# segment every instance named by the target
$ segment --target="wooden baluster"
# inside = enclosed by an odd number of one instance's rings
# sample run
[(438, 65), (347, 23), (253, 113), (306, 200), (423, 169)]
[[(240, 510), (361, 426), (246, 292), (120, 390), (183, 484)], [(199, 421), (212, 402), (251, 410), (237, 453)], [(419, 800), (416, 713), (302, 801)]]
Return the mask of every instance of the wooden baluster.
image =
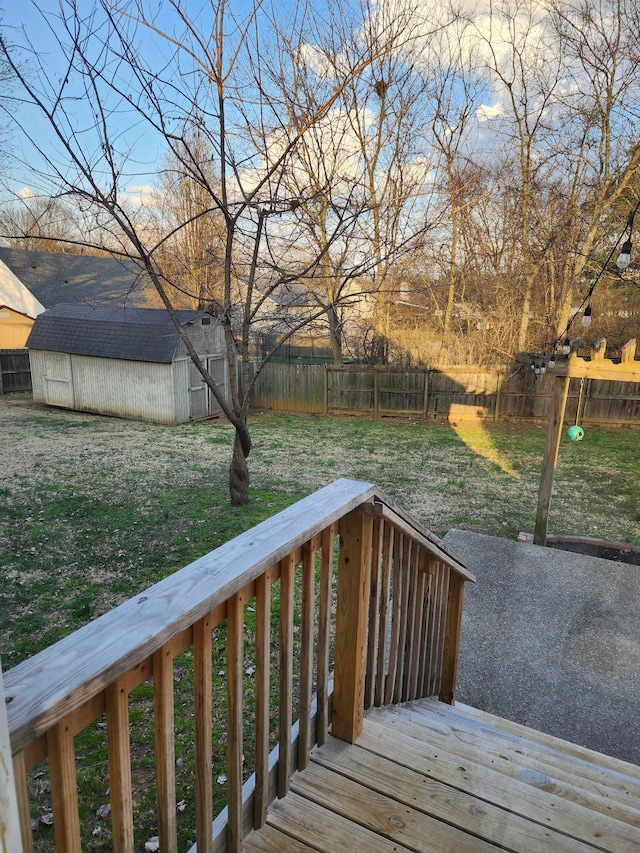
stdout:
[(47, 732), (47, 749), (49, 758), (52, 804), (54, 819), (54, 827), (56, 850), (66, 853), (81, 853), (80, 831), (74, 745), (74, 740), (69, 721), (63, 720)]
[(393, 562), (394, 530), (390, 524), (385, 524), (382, 545), (382, 573), (378, 629), (378, 656), (376, 668), (375, 705), (380, 706), (384, 704), (385, 682), (388, 662), (387, 660), (389, 627), (388, 623), (390, 608), (392, 566)]
[(213, 853), (212, 828), (213, 814), (212, 767), (212, 644), (211, 636), (212, 626), (211, 617), (207, 615), (194, 624), (193, 635), (194, 647), (195, 735), (196, 814), (196, 838), (199, 853)]
[(255, 765), (256, 782), (254, 798), (254, 828), (259, 828), (265, 825), (268, 805), (269, 763), (270, 684), (271, 590), (275, 569), (271, 567), (256, 580), (256, 650), (255, 697), (256, 750)]
[(336, 532), (336, 525), (331, 525), (322, 532), (321, 547), (321, 568), (318, 639), (317, 694), (317, 711), (316, 740), (319, 745), (324, 744), (328, 732), (329, 722), (328, 700), (329, 694), (329, 657), (331, 633), (332, 587), (334, 551)]
[(436, 623), (434, 657), (433, 680), (432, 684), (431, 695), (439, 694), (441, 682), (444, 647), (444, 641), (447, 613), (447, 608), (449, 585), (449, 580), (451, 572), (449, 566), (441, 562), (439, 565), (440, 570), (439, 575), (440, 581), (438, 587), (438, 601), (436, 613)]
[(154, 714), (158, 815), (158, 826), (160, 849), (165, 853), (177, 853), (177, 838), (175, 766), (174, 679), (173, 656), (169, 646), (163, 646), (153, 655), (154, 707)]
[[(18, 810), (22, 849), (17, 844), (15, 849), (21, 853), (33, 853), (34, 849), (33, 842), (33, 833), (31, 827), (31, 821), (29, 797), (27, 783), (27, 774), (25, 762), (25, 753), (22, 751), (13, 757), (13, 764), (15, 787), (18, 800)], [(12, 849), (12, 845), (9, 845), (7, 850)]]
[(314, 628), (314, 592), (315, 556), (316, 552), (311, 542), (306, 542), (303, 547), (302, 586), (302, 609), (300, 663), (300, 691), (299, 714), (298, 759), (298, 769), (303, 770), (308, 764), (310, 759), (311, 743), (311, 712), (313, 683), (313, 650)]
[(400, 702), (404, 700), (404, 689), (407, 652), (407, 629), (410, 594), (410, 576), (409, 567), (411, 563), (413, 544), (410, 540), (403, 536), (403, 552), (400, 571), (402, 575), (402, 591), (398, 613), (399, 619), (399, 640), (396, 671), (393, 696), (393, 702)]
[(421, 623), (420, 622), (421, 640), (419, 670), (419, 676), (417, 688), (417, 697), (422, 698), (428, 695), (429, 672), (430, 636), (431, 617), (433, 594), (433, 584), (435, 568), (435, 559), (430, 553), (423, 551), (421, 557), (421, 574), (424, 578), (425, 582), (423, 595)]
[(404, 537), (396, 531), (393, 546), (393, 574), (391, 604), (391, 619), (390, 642), (388, 668), (385, 681), (384, 704), (390, 704), (393, 699), (401, 637), (400, 633), (401, 621), (401, 606), (403, 591), (403, 578), (402, 568), (404, 545)]
[(435, 689), (438, 643), (439, 609), (441, 601), (442, 569), (440, 562), (434, 558), (433, 563), (433, 572), (431, 584), (429, 607), (427, 662), (426, 671), (425, 696), (434, 696)]
[(409, 604), (407, 616), (407, 660), (403, 691), (403, 702), (415, 698), (415, 685), (417, 678), (417, 646), (420, 640), (417, 621), (418, 603), (420, 592), (418, 568), (419, 548), (414, 544), (412, 549), (408, 567), (409, 587)]
[(372, 538), (373, 546), (372, 555), (371, 586), (369, 610), (369, 621), (365, 692), (365, 708), (369, 708), (374, 704), (376, 683), (376, 670), (379, 646), (385, 639), (385, 635), (380, 633), (379, 623), (381, 606), (383, 572), (382, 561), (383, 547), (384, 523), (382, 519), (374, 516)]
[(242, 592), (238, 592), (227, 604), (227, 665), (228, 703), (227, 726), (227, 769), (228, 791), (227, 795), (228, 819), (227, 846), (230, 853), (241, 853), (243, 836), (242, 793), (243, 718), (244, 624), (244, 598)]
[(412, 615), (411, 631), (413, 635), (411, 648), (412, 652), (410, 662), (410, 678), (408, 688), (408, 699), (413, 700), (419, 698), (418, 686), (422, 665), (423, 635), (423, 616), (425, 604), (425, 593), (428, 582), (428, 575), (421, 568), (425, 561), (425, 552), (421, 549), (416, 549), (415, 560), (415, 572), (414, 581), (416, 585), (415, 596), (415, 603)]
[(292, 554), (281, 560), (280, 571), (280, 639), (279, 662), (279, 745), (278, 778), (278, 797), (282, 798), (288, 793), (290, 785), (292, 711), (293, 653), (294, 576), (295, 562)]
[(332, 725), (333, 735), (352, 744), (361, 732), (363, 724), (366, 659), (367, 625), (368, 620), (372, 541), (372, 517), (357, 508), (342, 518), (340, 522), (340, 546), (336, 623), (335, 658), (335, 680)]
[(446, 620), (444, 635), (444, 642), (441, 685), (439, 697), (441, 701), (451, 704), (455, 704), (455, 694), (460, 641), (464, 587), (464, 581), (456, 572), (450, 571)]
[(130, 747), (128, 694), (121, 679), (108, 686), (105, 692), (109, 764), (111, 815), (114, 849), (114, 853), (133, 853), (134, 844), (133, 829), (133, 814)]

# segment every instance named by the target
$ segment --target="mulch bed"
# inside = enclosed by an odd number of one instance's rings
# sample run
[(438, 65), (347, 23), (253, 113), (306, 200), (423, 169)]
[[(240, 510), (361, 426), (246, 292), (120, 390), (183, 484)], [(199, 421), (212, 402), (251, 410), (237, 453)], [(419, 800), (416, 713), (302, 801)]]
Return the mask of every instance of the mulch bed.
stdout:
[(569, 551), (590, 556), (599, 557), (608, 560), (626, 563), (640, 566), (640, 550), (633, 549), (625, 546), (616, 546), (602, 545), (586, 541), (574, 541), (559, 540), (555, 541), (547, 541), (547, 547)]

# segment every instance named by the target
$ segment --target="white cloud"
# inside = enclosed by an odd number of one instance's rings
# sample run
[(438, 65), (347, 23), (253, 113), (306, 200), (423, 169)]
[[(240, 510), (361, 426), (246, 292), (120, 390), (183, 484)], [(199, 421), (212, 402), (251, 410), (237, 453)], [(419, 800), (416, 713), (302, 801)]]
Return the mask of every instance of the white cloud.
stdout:
[(130, 201), (137, 205), (146, 206), (155, 205), (157, 197), (157, 192), (155, 188), (149, 185), (131, 185), (126, 188), (126, 194)]
[(30, 187), (24, 186), (19, 190), (17, 194), (19, 198), (26, 200), (32, 199), (36, 198), (36, 194)]
[(479, 122), (484, 122), (489, 120), (498, 116), (504, 115), (504, 107), (501, 103), (497, 103), (492, 106), (488, 105), (480, 105), (476, 111), (476, 117)]

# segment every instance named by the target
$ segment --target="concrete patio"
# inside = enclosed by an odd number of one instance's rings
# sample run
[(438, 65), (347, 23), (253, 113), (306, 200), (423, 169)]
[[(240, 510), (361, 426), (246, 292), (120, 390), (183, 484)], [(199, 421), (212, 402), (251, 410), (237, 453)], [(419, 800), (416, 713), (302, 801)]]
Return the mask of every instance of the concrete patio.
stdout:
[(464, 560), (478, 582), (466, 586), (458, 676), (457, 698), (462, 702), (621, 759), (640, 764), (640, 727), (637, 720), (640, 696), (640, 567), (455, 529), (448, 532), (444, 540)]

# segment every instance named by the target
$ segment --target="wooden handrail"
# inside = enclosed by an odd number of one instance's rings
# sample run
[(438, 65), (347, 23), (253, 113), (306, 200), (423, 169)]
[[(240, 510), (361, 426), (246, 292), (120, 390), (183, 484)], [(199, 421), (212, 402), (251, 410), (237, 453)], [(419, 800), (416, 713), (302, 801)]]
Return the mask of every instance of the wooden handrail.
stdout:
[[(24, 852), (32, 849), (25, 773), (49, 758), (57, 850), (72, 853), (81, 849), (73, 737), (106, 712), (109, 759), (113, 840), (115, 853), (133, 850), (131, 767), (129, 740), (129, 693), (152, 676), (158, 807), (157, 829), (162, 851), (176, 852), (176, 788), (174, 731), (174, 658), (192, 647), (194, 664), (195, 818), (198, 851), (240, 851), (245, 831), (264, 825), (269, 802), (288, 793), (292, 772), (307, 765), (313, 744), (324, 742), (331, 721), (333, 735), (349, 740), (357, 738), (366, 706), (432, 695), (453, 701), (464, 581), (472, 579), (461, 560), (369, 483), (340, 479), (205, 556), (6, 673), (4, 680)], [(212, 764), (212, 630), (224, 622), (227, 629), (227, 808), (214, 822)], [(255, 660), (255, 752), (252, 779), (243, 782), (245, 608), (252, 602), (256, 613)], [(269, 752), (272, 669), (270, 658), (273, 586), (279, 580), (278, 746)], [(332, 582), (338, 532), (338, 582), (334, 624)], [(294, 630), (299, 638), (299, 664), (294, 667)], [(300, 626), (294, 629), (294, 605), (299, 610)]]

